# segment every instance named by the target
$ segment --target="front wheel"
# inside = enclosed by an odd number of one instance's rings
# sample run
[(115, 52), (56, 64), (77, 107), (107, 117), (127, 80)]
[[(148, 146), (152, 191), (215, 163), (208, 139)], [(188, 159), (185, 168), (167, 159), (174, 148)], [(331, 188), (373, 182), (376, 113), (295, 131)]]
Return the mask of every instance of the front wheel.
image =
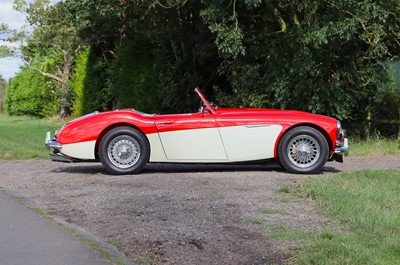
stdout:
[(148, 161), (149, 157), (149, 145), (144, 135), (139, 131), (129, 127), (118, 127), (109, 131), (100, 142), (99, 151), (99, 156), (102, 163), (106, 170), (112, 174), (134, 174), (142, 170)]
[(305, 174), (310, 173), (310, 174), (319, 172), (324, 166), (328, 158), (329, 152), (329, 146), (324, 136), (317, 130), (311, 127), (304, 126), (298, 127), (291, 130), (282, 137), (278, 147), (278, 153), (279, 159), (282, 165), (287, 171), (295, 173), (301, 173)]

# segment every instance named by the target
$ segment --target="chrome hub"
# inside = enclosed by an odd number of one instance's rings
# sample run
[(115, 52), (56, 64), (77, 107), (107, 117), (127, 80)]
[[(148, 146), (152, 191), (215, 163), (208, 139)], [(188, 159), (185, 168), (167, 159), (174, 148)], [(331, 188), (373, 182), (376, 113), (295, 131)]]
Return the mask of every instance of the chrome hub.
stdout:
[(127, 168), (135, 164), (139, 160), (141, 152), (139, 143), (133, 138), (129, 136), (123, 135), (124, 136), (119, 136), (113, 139), (110, 143), (108, 147), (108, 156), (111, 162), (116, 166), (120, 168)]
[(293, 139), (287, 149), (287, 154), (291, 162), (296, 166), (304, 168), (309, 167), (316, 163), (320, 155), (320, 147), (316, 139), (308, 135), (299, 135)]

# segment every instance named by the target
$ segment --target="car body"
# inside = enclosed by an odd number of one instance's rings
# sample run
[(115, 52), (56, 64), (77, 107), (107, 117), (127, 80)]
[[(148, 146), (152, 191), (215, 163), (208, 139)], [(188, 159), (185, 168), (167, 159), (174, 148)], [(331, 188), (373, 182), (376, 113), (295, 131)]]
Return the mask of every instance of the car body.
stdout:
[(198, 112), (185, 114), (147, 114), (131, 109), (92, 113), (69, 122), (56, 132), (53, 139), (48, 131), (45, 143), (46, 147), (54, 151), (50, 154), (51, 160), (64, 162), (99, 161), (111, 174), (137, 174), (148, 162), (169, 163), (229, 163), (275, 159), (288, 171), (296, 173), (315, 173), (320, 171), (328, 160), (343, 162), (343, 155), (348, 155), (348, 144), (339, 121), (330, 117), (299, 111), (268, 109), (234, 108), (219, 108), (212, 105), (197, 88), (195, 90), (202, 103)]

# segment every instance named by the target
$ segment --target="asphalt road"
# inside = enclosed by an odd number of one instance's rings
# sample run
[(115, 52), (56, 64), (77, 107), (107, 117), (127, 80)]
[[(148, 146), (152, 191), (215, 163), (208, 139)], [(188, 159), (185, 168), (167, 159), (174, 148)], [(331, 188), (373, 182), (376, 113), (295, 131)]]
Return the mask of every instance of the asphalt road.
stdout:
[(16, 199), (0, 191), (0, 264), (3, 265), (92, 265), (101, 265), (110, 264), (103, 261), (98, 253), (97, 253), (87, 245), (81, 242), (67, 232), (61, 229), (55, 224), (41, 218), (37, 214), (18, 203)]

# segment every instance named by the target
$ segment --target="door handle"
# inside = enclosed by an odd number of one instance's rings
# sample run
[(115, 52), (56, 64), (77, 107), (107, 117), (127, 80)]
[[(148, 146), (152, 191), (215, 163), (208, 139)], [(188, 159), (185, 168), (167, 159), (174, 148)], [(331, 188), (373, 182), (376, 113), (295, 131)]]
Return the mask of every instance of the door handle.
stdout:
[(156, 122), (157, 125), (170, 125), (174, 123), (174, 121), (159, 121), (161, 122)]

